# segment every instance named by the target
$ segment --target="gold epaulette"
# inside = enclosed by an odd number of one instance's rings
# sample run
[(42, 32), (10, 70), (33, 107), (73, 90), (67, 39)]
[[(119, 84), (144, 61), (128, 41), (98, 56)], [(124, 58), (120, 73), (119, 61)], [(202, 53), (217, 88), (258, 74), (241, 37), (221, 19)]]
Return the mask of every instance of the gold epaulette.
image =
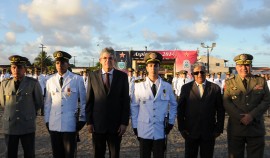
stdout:
[(228, 78), (224, 80), (230, 80), (235, 78), (235, 75), (232, 75)]
[(145, 81), (145, 79), (138, 79), (133, 82), (138, 83)]

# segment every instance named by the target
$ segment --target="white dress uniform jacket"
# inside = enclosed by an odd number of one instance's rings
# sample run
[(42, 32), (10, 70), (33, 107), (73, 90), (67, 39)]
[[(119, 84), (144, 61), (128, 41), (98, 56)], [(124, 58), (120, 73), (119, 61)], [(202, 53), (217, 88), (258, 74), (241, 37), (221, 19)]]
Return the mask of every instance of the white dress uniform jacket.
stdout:
[(215, 80), (214, 78), (214, 83), (218, 85), (221, 89), (221, 94), (223, 94), (223, 85), (222, 84), (223, 80), (218, 78), (216, 78)]
[(42, 74), (38, 76), (36, 74), (32, 76), (34, 77), (33, 78), (37, 79), (41, 87), (42, 91), (42, 95), (44, 95), (44, 90), (46, 87), (46, 79)]
[(78, 104), (78, 98), (80, 98), (80, 121), (85, 121), (86, 92), (84, 84), (82, 77), (71, 72), (67, 70), (67, 71), (63, 76), (64, 79), (62, 89), (59, 82), (61, 76), (57, 73), (52, 75), (47, 81), (46, 85), (46, 89), (45, 106), (44, 104), (45, 112), (45, 122), (49, 122), (49, 128), (51, 131), (66, 132), (76, 132), (76, 116)]
[(175, 93), (177, 96), (180, 96), (182, 86), (187, 83), (191, 82), (192, 80), (188, 78), (178, 78), (176, 82), (176, 86)]
[(88, 76), (82, 76), (84, 83), (84, 85), (87, 92), (88, 82)]
[(131, 106), (131, 111), (132, 127), (137, 129), (138, 133), (138, 137), (145, 139), (150, 139), (155, 140), (164, 138), (164, 119), (167, 114), (168, 110), (169, 105), (169, 123), (173, 125), (175, 121), (177, 110), (177, 104), (176, 99), (170, 84), (164, 81), (159, 77), (159, 85), (157, 88), (157, 92), (155, 98), (151, 90), (152, 83), (147, 76), (145, 80), (135, 84), (135, 89), (132, 97)]
[(135, 77), (133, 76), (128, 76), (129, 90), (129, 96), (133, 96), (132, 95), (134, 91)]

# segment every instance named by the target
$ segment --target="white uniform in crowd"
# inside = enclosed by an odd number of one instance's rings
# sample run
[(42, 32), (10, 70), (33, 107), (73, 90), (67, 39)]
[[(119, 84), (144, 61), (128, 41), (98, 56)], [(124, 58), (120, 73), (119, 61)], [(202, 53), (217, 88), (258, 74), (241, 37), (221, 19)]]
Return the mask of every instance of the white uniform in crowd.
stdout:
[(86, 96), (86, 92), (84, 84), (82, 77), (71, 72), (67, 70), (67, 71), (63, 76), (64, 79), (62, 89), (60, 86), (59, 81), (61, 76), (57, 73), (52, 75), (47, 81), (46, 85), (46, 89), (45, 108), (45, 122), (49, 122), (49, 128), (51, 131), (64, 132), (76, 132), (76, 115), (78, 103), (78, 98), (80, 98), (80, 116), (79, 121), (86, 121), (85, 114)]
[(88, 74), (86, 74), (82, 76), (84, 84), (86, 90), (87, 92), (88, 82)]
[(177, 72), (175, 77), (173, 77), (172, 82), (172, 88), (176, 96), (177, 92), (177, 83), (179, 76), (179, 72)]
[(131, 96), (132, 95), (134, 91), (135, 77), (133, 76), (128, 76), (129, 90), (129, 95)]
[(143, 81), (139, 82), (135, 82), (135, 88), (134, 92), (132, 96), (131, 105), (131, 111), (132, 127), (138, 129), (138, 137), (145, 139), (157, 140), (158, 139), (164, 139), (164, 119), (168, 111), (168, 105), (169, 107), (169, 123), (173, 125), (175, 121), (177, 110), (177, 104), (171, 85), (167, 82), (163, 81), (159, 76), (158, 80), (155, 83), (157, 87), (157, 92), (155, 98), (151, 90), (152, 83), (148, 77)]
[(1, 82), (6, 79), (8, 79), (12, 76), (7, 72), (3, 74), (3, 72), (0, 77), (0, 82)]
[(175, 89), (176, 96), (180, 96), (181, 91), (181, 87), (185, 84), (191, 82), (192, 80), (188, 78), (180, 78), (182, 77), (178, 78), (176, 85), (176, 91)]
[(44, 90), (46, 87), (46, 79), (41, 73), (38, 77), (35, 73), (33, 76), (33, 78), (37, 79), (41, 87), (42, 91), (42, 95), (44, 96)]

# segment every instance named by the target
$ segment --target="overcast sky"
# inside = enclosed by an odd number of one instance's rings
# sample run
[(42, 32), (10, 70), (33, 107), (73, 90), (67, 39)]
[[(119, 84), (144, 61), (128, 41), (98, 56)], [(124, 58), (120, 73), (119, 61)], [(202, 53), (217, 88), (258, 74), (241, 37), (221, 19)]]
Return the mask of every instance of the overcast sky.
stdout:
[[(98, 59), (99, 51), (104, 47), (110, 46), (117, 50), (144, 50), (146, 45), (149, 50), (195, 50), (199, 49), (201, 55), (206, 55), (206, 49), (199, 46), (202, 41), (207, 45), (211, 46), (212, 42), (218, 43), (210, 55), (224, 59), (229, 60), (229, 66), (233, 66), (233, 57), (241, 53), (248, 53), (254, 56), (254, 66), (266, 66), (270, 67), (270, 48), (270, 1), (268, 0), (0, 0), (0, 64), (9, 64), (7, 59), (10, 55), (17, 54), (28, 57), (31, 63), (41, 50), (41, 42), (45, 46), (44, 50), (50, 55), (57, 50), (64, 50), (75, 56), (76, 66), (88, 66)], [(75, 60), (73, 56), (71, 64)]]

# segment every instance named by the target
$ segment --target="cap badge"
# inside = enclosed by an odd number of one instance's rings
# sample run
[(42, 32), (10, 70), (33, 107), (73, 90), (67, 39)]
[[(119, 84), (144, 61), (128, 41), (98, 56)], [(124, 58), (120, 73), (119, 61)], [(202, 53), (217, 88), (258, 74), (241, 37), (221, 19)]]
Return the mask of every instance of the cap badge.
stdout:
[(158, 56), (154, 53), (152, 53), (148, 56), (152, 59), (156, 59), (157, 57)]
[(56, 55), (57, 58), (62, 57), (63, 57), (63, 54), (60, 52), (59, 51)]
[(247, 57), (245, 54), (242, 54), (242, 56), (241, 54), (239, 58), (241, 59), (239, 60), (246, 61)]
[(20, 59), (19, 57), (13, 57), (12, 60), (13, 62), (17, 62), (21, 60)]

